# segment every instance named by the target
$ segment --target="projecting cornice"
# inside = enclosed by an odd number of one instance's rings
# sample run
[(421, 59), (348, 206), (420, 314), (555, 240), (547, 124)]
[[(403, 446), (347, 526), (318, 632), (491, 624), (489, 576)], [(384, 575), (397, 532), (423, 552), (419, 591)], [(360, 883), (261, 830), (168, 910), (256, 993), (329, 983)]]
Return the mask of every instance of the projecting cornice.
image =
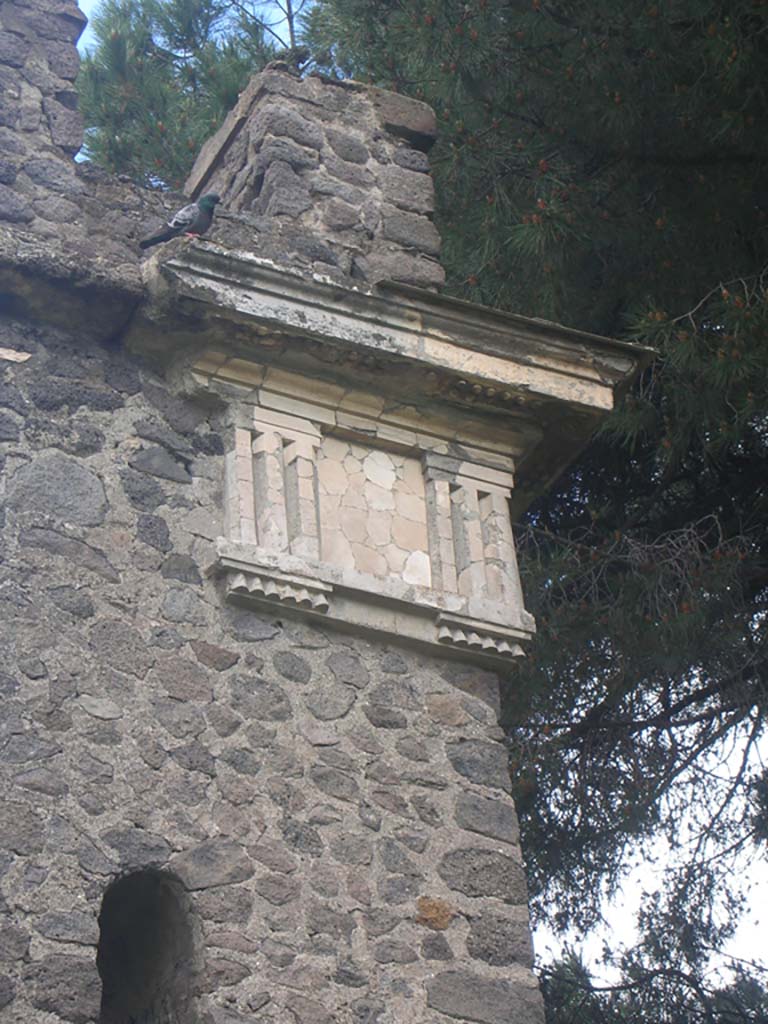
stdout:
[(513, 504), (518, 513), (556, 478), (587, 442), (603, 415), (613, 408), (616, 395), (653, 356), (647, 349), (468, 303), (406, 285), (385, 283), (373, 289), (351, 287), (207, 242), (179, 243), (147, 263), (146, 279), (151, 299), (141, 331), (141, 346), (170, 361), (184, 351), (216, 348), (244, 360), (269, 361), (271, 365), (365, 387), (413, 403), (442, 406), (443, 415), (454, 406), (486, 419), (488, 431), (515, 432), (522, 440), (516, 447), (517, 483)]

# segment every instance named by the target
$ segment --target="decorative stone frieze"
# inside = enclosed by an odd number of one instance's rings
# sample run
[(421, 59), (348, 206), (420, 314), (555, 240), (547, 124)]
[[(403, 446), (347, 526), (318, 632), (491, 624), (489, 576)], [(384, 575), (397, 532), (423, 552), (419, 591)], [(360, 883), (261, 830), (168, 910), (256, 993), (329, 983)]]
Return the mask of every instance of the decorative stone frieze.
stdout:
[[(192, 367), (193, 376), (207, 388), (229, 398), (236, 423), (226, 462), (226, 535), (218, 543), (218, 560), (212, 570), (224, 576), (227, 596), (240, 602), (279, 602), (310, 614), (326, 616), (347, 627), (394, 635), (403, 640), (489, 658), (510, 658), (522, 653), (520, 642), (532, 633), (535, 623), (525, 610), (517, 570), (508, 503), (514, 483), (512, 458), (499, 452), (496, 438), (487, 437), (467, 413), (430, 420), (423, 412), (373, 392), (331, 387), (305, 376), (209, 351)], [(457, 458), (461, 437), (471, 441)]]

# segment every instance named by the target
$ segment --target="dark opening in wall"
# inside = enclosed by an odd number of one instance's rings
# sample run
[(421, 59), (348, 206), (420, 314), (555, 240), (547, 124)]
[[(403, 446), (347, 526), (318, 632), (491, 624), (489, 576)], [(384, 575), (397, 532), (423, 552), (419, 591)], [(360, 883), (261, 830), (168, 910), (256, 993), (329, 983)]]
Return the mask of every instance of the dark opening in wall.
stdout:
[(97, 963), (102, 982), (100, 1024), (197, 1024), (199, 1018), (195, 1010), (194, 985), (196, 952), (197, 948), (188, 898), (180, 882), (161, 871), (143, 870), (124, 877), (112, 884), (105, 893), (99, 918), (100, 934)]

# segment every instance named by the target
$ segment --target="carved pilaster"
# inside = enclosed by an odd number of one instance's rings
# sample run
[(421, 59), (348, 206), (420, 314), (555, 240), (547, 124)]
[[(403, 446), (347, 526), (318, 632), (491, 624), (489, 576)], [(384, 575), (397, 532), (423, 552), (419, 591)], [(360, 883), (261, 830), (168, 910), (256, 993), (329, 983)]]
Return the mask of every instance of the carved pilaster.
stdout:
[(320, 530), (316, 458), (317, 444), (310, 439), (289, 442), (284, 448), (285, 491), (289, 545), (291, 553), (316, 561), (320, 559)]
[(425, 484), (429, 546), (433, 583), (434, 587), (447, 593), (458, 593), (458, 587), (450, 489), (448, 480), (434, 478), (427, 469)]

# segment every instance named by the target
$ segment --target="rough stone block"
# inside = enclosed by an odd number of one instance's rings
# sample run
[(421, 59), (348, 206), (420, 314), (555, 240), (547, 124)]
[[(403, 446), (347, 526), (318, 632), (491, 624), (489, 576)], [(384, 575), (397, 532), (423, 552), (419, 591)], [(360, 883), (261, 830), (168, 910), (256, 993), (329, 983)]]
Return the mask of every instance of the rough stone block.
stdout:
[(18, 470), (11, 480), (8, 501), (9, 506), (21, 512), (29, 510), (46, 513), (57, 519), (83, 526), (93, 526), (102, 523), (106, 512), (107, 502), (102, 483), (96, 475), (76, 460), (57, 453), (40, 456)]
[(206, 841), (191, 849), (173, 857), (170, 863), (171, 869), (178, 874), (189, 890), (202, 890), (224, 885), (229, 885), (247, 880), (253, 875), (253, 865), (245, 850), (237, 843), (227, 838), (217, 838)]
[(517, 962), (529, 967), (533, 966), (533, 949), (527, 915), (516, 918), (506, 917), (489, 911), (471, 920), (471, 931), (467, 941), (467, 952), (475, 959), (484, 961), (493, 966), (505, 966)]
[(438, 873), (450, 888), (471, 897), (495, 897), (511, 904), (525, 904), (527, 900), (527, 891), (524, 871), (519, 861), (499, 852), (485, 848), (462, 848), (446, 852), (439, 865)]
[(439, 974), (427, 982), (428, 1005), (433, 1009), (457, 1019), (485, 1024), (508, 1024), (513, 1021), (517, 1024), (539, 1024), (543, 1019), (542, 1001), (537, 989), (501, 979), (489, 979), (465, 970)]
[(304, 116), (298, 111), (283, 103), (277, 104), (273, 101), (265, 108), (260, 109), (251, 122), (251, 137), (255, 140), (259, 134), (288, 138), (301, 145), (320, 150), (324, 140), (324, 133), (318, 125)]
[(22, 36), (14, 33), (0, 30), (0, 63), (12, 67), (22, 68), (30, 51), (30, 42)]
[(342, 159), (348, 162), (360, 164), (365, 164), (369, 158), (369, 152), (366, 146), (356, 137), (348, 133), (329, 127), (326, 132), (327, 139), (336, 154)]
[(417, 149), (427, 151), (434, 143), (437, 132), (436, 117), (431, 107), (420, 101), (395, 93), (370, 86), (368, 94), (377, 112), (381, 124), (393, 135), (405, 138)]
[(287, 138), (277, 137), (269, 134), (264, 137), (255, 162), (256, 170), (265, 170), (273, 163), (277, 161), (287, 164), (296, 171), (309, 170), (316, 168), (319, 163), (319, 155), (316, 150), (300, 145)]
[(0, 220), (12, 223), (28, 223), (34, 219), (34, 212), (25, 199), (13, 191), (6, 184), (0, 184)]
[(379, 172), (379, 180), (385, 200), (403, 209), (421, 214), (430, 214), (434, 208), (434, 186), (430, 176), (393, 165), (389, 165)]
[(440, 238), (436, 228), (426, 217), (401, 211), (394, 207), (384, 206), (383, 211), (383, 237), (407, 247), (437, 257), (440, 251)]
[(63, 954), (51, 954), (25, 967), (22, 980), (31, 1002), (36, 1009), (53, 1014), (72, 1024), (90, 1024), (99, 1017), (101, 994), (101, 982), (93, 955), (87, 958)]
[(514, 805), (509, 801), (488, 799), (473, 793), (461, 793), (457, 799), (455, 809), (455, 821), (461, 828), (509, 843), (517, 843), (519, 839), (519, 830)]
[(73, 156), (79, 151), (83, 142), (83, 120), (78, 110), (71, 108), (56, 100), (46, 96), (43, 101), (43, 109), (46, 116), (54, 144)]
[(378, 243), (374, 249), (364, 257), (355, 256), (352, 274), (373, 283), (386, 280), (408, 284), (431, 289), (439, 289), (445, 284), (445, 272), (438, 261), (425, 255), (418, 255), (393, 245), (389, 246)]
[(500, 744), (483, 740), (467, 740), (446, 744), (446, 751), (449, 759), (455, 770), (474, 783), (511, 792), (511, 785), (508, 763), (508, 757), (505, 747)]

